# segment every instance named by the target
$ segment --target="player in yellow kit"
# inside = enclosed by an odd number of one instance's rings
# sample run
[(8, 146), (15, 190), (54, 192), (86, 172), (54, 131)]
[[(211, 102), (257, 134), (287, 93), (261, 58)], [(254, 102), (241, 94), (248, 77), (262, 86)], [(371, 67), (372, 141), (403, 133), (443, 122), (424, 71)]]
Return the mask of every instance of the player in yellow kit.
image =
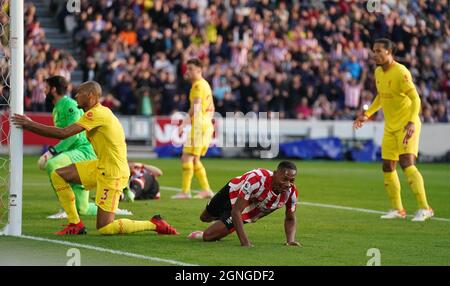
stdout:
[[(181, 192), (171, 197), (175, 199), (186, 199), (191, 198), (191, 183), (193, 175), (195, 174), (200, 184), (201, 192), (196, 195), (195, 198), (212, 198), (214, 194), (211, 190), (208, 181), (205, 169), (199, 158), (205, 155), (208, 149), (214, 130), (212, 121), (214, 113), (214, 106), (211, 88), (206, 80), (202, 76), (202, 62), (198, 59), (190, 59), (187, 63), (187, 70), (185, 76), (192, 84), (189, 96), (190, 105), (189, 114), (191, 125), (191, 130), (184, 146), (181, 159), (182, 163), (182, 185)], [(179, 129), (181, 133), (184, 123)]]
[(78, 215), (75, 204), (75, 196), (69, 183), (83, 184), (87, 189), (96, 188), (96, 203), (98, 207), (96, 227), (101, 234), (115, 234), (130, 233), (148, 230), (153, 230), (161, 234), (178, 234), (175, 229), (168, 224), (158, 215), (154, 216), (148, 221), (135, 221), (127, 219), (120, 219), (114, 220), (120, 197), (122, 190), (127, 186), (130, 172), (127, 160), (127, 151), (124, 132), (118, 119), (109, 108), (102, 106), (99, 102), (102, 92), (100, 85), (96, 82), (90, 81), (80, 85), (77, 92), (76, 99), (79, 107), (85, 111), (84, 115), (75, 123), (64, 128), (60, 128), (43, 125), (35, 122), (23, 115), (14, 114), (12, 120), (15, 124), (39, 135), (61, 139), (86, 131), (86, 136), (91, 143), (97, 156), (98, 160), (82, 161), (54, 170), (51, 174), (51, 180), (61, 204), (67, 214), (69, 224), (62, 230), (55, 234), (60, 235), (73, 235), (86, 233), (85, 227)]
[(421, 102), (409, 71), (405, 66), (394, 60), (394, 44), (388, 39), (383, 38), (375, 41), (373, 48), (375, 62), (377, 66), (375, 73), (377, 95), (368, 110), (354, 121), (354, 127), (359, 128), (378, 110), (382, 107), (385, 119), (384, 133), (382, 143), (382, 152), (384, 179), (384, 184), (393, 208), (385, 215), (380, 217), (384, 219), (405, 218), (406, 212), (402, 204), (400, 191), (401, 187), (396, 168), (398, 160), (408, 181), (410, 187), (416, 198), (419, 208), (412, 221), (424, 221), (435, 215), (427, 202), (423, 179), (415, 164), (418, 153), (419, 138), (421, 129), (421, 123), (419, 117)]

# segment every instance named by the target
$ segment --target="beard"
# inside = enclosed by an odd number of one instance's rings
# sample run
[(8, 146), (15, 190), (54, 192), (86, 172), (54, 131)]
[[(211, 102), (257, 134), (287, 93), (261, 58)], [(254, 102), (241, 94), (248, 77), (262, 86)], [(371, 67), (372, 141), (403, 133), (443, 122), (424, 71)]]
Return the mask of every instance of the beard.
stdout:
[(54, 106), (53, 102), (54, 98), (54, 96), (52, 94), (48, 93), (46, 94), (45, 103), (46, 107), (48, 111), (49, 111), (53, 110)]

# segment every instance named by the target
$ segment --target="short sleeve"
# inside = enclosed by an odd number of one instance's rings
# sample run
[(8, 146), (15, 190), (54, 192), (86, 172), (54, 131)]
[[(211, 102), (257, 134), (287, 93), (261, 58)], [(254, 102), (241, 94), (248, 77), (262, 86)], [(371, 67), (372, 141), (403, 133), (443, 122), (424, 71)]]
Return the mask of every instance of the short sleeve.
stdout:
[(89, 110), (74, 124), (76, 124), (82, 127), (88, 131), (89, 131), (104, 124), (101, 116), (97, 115), (99, 114), (93, 111), (94, 110)]
[(198, 98), (202, 99), (203, 90), (202, 87), (201, 82), (198, 82), (194, 83), (191, 89), (191, 98), (194, 99)]
[(292, 187), (294, 188), (292, 189), (288, 199), (286, 203), (286, 208), (292, 213), (296, 211), (296, 207), (298, 199), (298, 191), (296, 187)]

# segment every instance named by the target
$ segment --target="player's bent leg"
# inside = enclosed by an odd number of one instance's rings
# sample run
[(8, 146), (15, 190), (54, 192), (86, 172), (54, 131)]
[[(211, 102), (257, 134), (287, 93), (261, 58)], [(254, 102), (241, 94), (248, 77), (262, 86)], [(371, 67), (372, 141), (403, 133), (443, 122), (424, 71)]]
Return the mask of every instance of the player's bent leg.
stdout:
[[(62, 206), (67, 213), (68, 217), (69, 224), (76, 224), (80, 222), (77, 210), (76, 211), (75, 196), (73, 190), (68, 182), (72, 179), (77, 176), (76, 169), (73, 165), (70, 165), (65, 167), (58, 169), (52, 172), (50, 176), (53, 187), (55, 191)], [(71, 173), (75, 171), (76, 175)]]
[(120, 219), (114, 220), (114, 213), (107, 212), (99, 208), (98, 212), (97, 221), (97, 228), (100, 233), (104, 235), (125, 234), (146, 231), (155, 231), (159, 234), (170, 234), (175, 235), (179, 234), (177, 231), (158, 215), (153, 216), (150, 221), (138, 221), (127, 219)]
[(412, 221), (424, 221), (430, 218), (435, 214), (428, 204), (425, 190), (423, 178), (421, 174), (414, 164), (415, 162), (415, 154), (401, 154), (400, 157), (400, 163), (406, 177), (411, 190), (415, 196), (418, 204), (419, 209)]
[[(77, 184), (70, 184), (75, 194), (76, 200), (76, 206), (78, 211), (80, 215), (97, 215), (97, 208), (94, 203), (89, 203), (89, 191), (83, 185)], [(82, 146), (78, 149), (69, 150), (64, 152), (64, 156), (68, 157), (72, 163), (85, 162), (89, 162), (96, 159), (96, 156), (93, 150), (91, 144), (86, 146)], [(79, 168), (77, 170), (80, 176), (80, 180), (82, 181), (82, 177), (80, 174)], [(93, 165), (92, 161), (89, 165)]]
[(76, 164), (70, 164), (70, 165), (60, 168), (59, 167), (56, 171), (56, 173), (68, 183), (72, 183), (81, 184), (81, 180), (79, 174), (78, 175), (78, 170), (76, 166)]
[(68, 182), (79, 179), (78, 174), (74, 165), (70, 165), (65, 167), (57, 169), (51, 173), (51, 178), (52, 184), (55, 190), (59, 200), (62, 206), (67, 214), (69, 224), (62, 230), (56, 233), (58, 235), (69, 235), (82, 234), (87, 233), (83, 223), (79, 218), (75, 203), (75, 196), (73, 190)]
[(205, 209), (200, 216), (200, 220), (203, 222), (211, 222), (218, 219), (218, 218), (213, 216)]
[[(71, 186), (75, 195), (75, 201), (77, 210), (80, 215), (96, 215), (97, 213), (97, 209), (95, 205), (96, 204), (90, 204), (89, 201), (89, 191), (85, 189), (83, 185), (77, 184), (71, 184)], [(91, 206), (92, 205), (94, 206), (93, 210)]]
[(51, 173), (57, 169), (71, 165), (73, 163), (70, 158), (70, 157), (65, 154), (66, 153), (62, 153), (54, 157), (47, 161), (47, 163), (45, 165), (44, 169), (49, 176), (50, 176)]
[[(84, 215), (96, 215), (97, 212), (95, 204), (89, 204), (89, 192), (86, 191), (83, 185), (71, 183), (70, 185), (75, 195), (76, 208), (79, 214)], [(73, 159), (71, 159), (71, 153), (73, 154), (73, 152), (68, 152), (64, 152), (48, 160), (45, 166), (45, 170), (50, 177), (51, 173), (57, 169), (71, 165), (73, 163)]]
[(101, 176), (98, 179), (97, 185), (96, 202), (98, 207), (97, 222), (97, 228), (100, 233), (105, 235), (122, 234), (130, 233), (153, 230), (161, 234), (178, 234), (175, 229), (162, 219), (159, 215), (153, 217), (149, 220), (145, 221), (135, 221), (127, 219), (120, 219), (114, 220), (115, 216), (115, 212), (118, 208), (119, 200), (122, 190), (128, 182), (128, 178), (126, 177), (120, 178)]
[(202, 237), (203, 241), (216, 241), (221, 239), (226, 236), (230, 233), (230, 231), (222, 221), (219, 220), (209, 226), (203, 233)]
[[(114, 221), (115, 217), (115, 213), (113, 212), (106, 211), (99, 207), (97, 213), (96, 228), (103, 234), (105, 234), (100, 230)], [(105, 232), (111, 232), (111, 230), (105, 230)], [(104, 233), (106, 234), (114, 234), (112, 233)]]

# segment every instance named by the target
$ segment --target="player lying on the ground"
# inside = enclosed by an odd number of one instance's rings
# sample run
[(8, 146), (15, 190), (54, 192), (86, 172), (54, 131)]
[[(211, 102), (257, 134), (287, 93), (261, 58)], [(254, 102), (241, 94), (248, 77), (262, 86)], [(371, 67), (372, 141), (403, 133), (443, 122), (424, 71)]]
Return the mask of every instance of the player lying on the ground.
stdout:
[(191, 233), (188, 237), (194, 239), (202, 239), (205, 241), (216, 241), (230, 234), (235, 230), (242, 246), (254, 246), (249, 241), (242, 224), (254, 222), (280, 208), (286, 206), (284, 227), (285, 225), (286, 245), (297, 246), (301, 246), (301, 244), (295, 240), (296, 228), (296, 217), (295, 215), (298, 192), (295, 183), (295, 178), (297, 174), (297, 168), (292, 162), (284, 161), (278, 165), (277, 170), (272, 172), (263, 168), (253, 170), (232, 179), (212, 198), (201, 215), (200, 220), (204, 222), (216, 221), (203, 231), (196, 231)]
[(160, 169), (155, 166), (150, 165), (137, 162), (129, 162), (130, 172), (130, 177), (128, 185), (124, 190), (121, 199), (127, 201), (132, 202), (136, 199), (137, 200), (160, 199), (160, 193), (159, 184), (156, 178), (162, 175), (163, 173)]
[(128, 183), (130, 172), (126, 155), (126, 144), (124, 130), (118, 119), (109, 108), (102, 106), (99, 101), (102, 94), (102, 90), (98, 82), (91, 81), (81, 84), (77, 91), (76, 98), (79, 107), (86, 112), (77, 122), (64, 128), (52, 127), (37, 123), (23, 115), (15, 114), (10, 118), (15, 125), (40, 135), (54, 138), (63, 139), (85, 131), (93, 147), (98, 159), (87, 161), (81, 161), (56, 170), (51, 173), (51, 180), (60, 202), (67, 214), (69, 224), (62, 230), (55, 234), (60, 235), (70, 235), (87, 233), (85, 227), (76, 210), (74, 194), (70, 183), (83, 184), (87, 189), (96, 188), (96, 203), (98, 207), (96, 227), (101, 234), (122, 234), (149, 230), (153, 230), (161, 234), (178, 234), (176, 230), (158, 216), (154, 216), (148, 221), (135, 221), (127, 219), (115, 219), (115, 211), (118, 206), (120, 195)]

